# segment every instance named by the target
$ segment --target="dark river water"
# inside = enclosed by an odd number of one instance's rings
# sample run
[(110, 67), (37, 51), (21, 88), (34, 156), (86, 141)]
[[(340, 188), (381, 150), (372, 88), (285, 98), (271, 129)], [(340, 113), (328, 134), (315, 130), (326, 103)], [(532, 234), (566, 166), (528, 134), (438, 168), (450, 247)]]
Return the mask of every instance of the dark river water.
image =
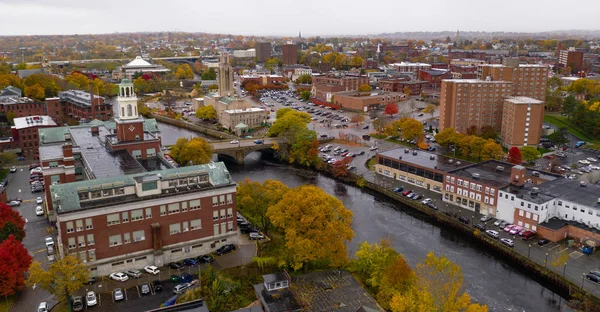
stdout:
[[(358, 188), (344, 184), (315, 172), (294, 168), (276, 162), (257, 152), (247, 156), (244, 165), (226, 163), (234, 179), (239, 182), (246, 178), (257, 181), (269, 179), (279, 180), (290, 187), (308, 184), (315, 185), (340, 199), (348, 209), (352, 210), (354, 214), (352, 226), (356, 235), (348, 245), (348, 251), (350, 255), (354, 254), (359, 244), (365, 241), (377, 242), (384, 238), (389, 238), (394, 248), (406, 258), (409, 264), (413, 267), (425, 258), (426, 254), (432, 251), (437, 255), (443, 254), (451, 260), (461, 266), (464, 274), (464, 287), (474, 301), (488, 305), (490, 311), (571, 311), (565, 304), (565, 300), (527, 275), (501, 260), (496, 258), (474, 242), (465, 238), (454, 231), (441, 228), (427, 221), (427, 217), (381, 196), (368, 193)], [(185, 130), (173, 128), (178, 137), (194, 135)], [(177, 138), (165, 138), (166, 131), (163, 135), (163, 141)], [(162, 130), (164, 125), (160, 124)]]

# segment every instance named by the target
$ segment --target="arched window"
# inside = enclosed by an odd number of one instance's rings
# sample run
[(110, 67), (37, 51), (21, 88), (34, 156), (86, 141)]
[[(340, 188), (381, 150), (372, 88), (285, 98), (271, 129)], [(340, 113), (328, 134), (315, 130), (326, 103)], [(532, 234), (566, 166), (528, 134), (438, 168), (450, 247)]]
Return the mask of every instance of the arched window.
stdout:
[(125, 109), (123, 106), (122, 109), (121, 116), (124, 117), (125, 115)]
[(125, 88), (126, 96), (129, 97), (129, 88)]
[(132, 106), (130, 103), (127, 107), (127, 110), (128, 116), (132, 116), (133, 115), (132, 110)]
[(121, 94), (120, 94), (122, 98), (125, 94), (125, 91), (123, 87), (121, 87)]
[(135, 105), (133, 109), (134, 109), (134, 115), (135, 115), (139, 114), (137, 112), (137, 108)]

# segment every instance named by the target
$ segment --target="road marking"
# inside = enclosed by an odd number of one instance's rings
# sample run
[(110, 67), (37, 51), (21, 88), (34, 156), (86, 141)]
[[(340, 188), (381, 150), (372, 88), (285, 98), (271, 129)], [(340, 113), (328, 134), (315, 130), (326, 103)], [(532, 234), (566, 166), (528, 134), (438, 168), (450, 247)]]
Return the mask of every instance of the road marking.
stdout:
[(569, 256), (574, 259), (577, 259), (585, 254), (581, 253), (583, 252), (578, 251), (574, 251), (570, 253)]
[(568, 247), (564, 249), (559, 251), (558, 253), (561, 253), (566, 251), (570, 248)]
[(32, 253), (35, 254), (43, 252), (47, 250), (45, 249), (41, 249)]
[(551, 250), (561, 247), (560, 245), (555, 245), (557, 246), (554, 246), (548, 249)]

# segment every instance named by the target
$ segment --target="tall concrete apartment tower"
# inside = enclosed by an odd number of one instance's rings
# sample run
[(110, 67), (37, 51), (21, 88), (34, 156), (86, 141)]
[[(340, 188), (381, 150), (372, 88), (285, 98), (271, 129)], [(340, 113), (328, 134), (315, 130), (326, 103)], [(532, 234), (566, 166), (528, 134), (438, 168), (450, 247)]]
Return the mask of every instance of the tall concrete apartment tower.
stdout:
[(256, 53), (257, 61), (263, 63), (267, 61), (271, 56), (272, 47), (270, 42), (258, 42), (256, 45)]
[(222, 52), (220, 56), (218, 76), (218, 80), (219, 96), (223, 97), (226, 96), (230, 96), (234, 94), (233, 85), (233, 71), (230, 64), (230, 55), (226, 52)]
[(545, 103), (545, 93), (548, 76), (548, 67), (544, 65), (528, 64), (519, 64), (517, 59), (505, 59), (502, 65), (498, 64), (483, 64), (478, 66), (477, 78), (481, 80), (504, 81), (508, 81), (513, 82), (512, 96), (526, 96), (541, 101)]
[(298, 48), (296, 44), (290, 43), (282, 45), (282, 63), (285, 65), (290, 65), (297, 64), (297, 59), (298, 51), (297, 53)]

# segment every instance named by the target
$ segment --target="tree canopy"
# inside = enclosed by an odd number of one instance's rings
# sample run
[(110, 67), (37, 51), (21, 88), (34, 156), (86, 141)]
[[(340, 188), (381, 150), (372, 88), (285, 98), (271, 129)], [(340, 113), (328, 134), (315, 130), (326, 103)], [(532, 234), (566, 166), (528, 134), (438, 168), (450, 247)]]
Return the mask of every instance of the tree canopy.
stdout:
[(216, 111), (213, 106), (209, 105), (208, 105), (200, 107), (196, 110), (195, 116), (201, 119), (209, 120), (210, 119), (216, 119), (217, 115)]
[(25, 232), (24, 228), (25, 224), (25, 221), (19, 212), (13, 209), (9, 206), (3, 203), (0, 203), (0, 242), (6, 239), (11, 235), (14, 235), (17, 240), (22, 241), (25, 236)]
[(266, 236), (271, 226), (271, 221), (267, 214), (268, 208), (278, 203), (289, 190), (288, 187), (279, 181), (273, 180), (265, 180), (262, 184), (248, 179), (246, 179), (237, 186), (237, 207), (248, 220), (253, 224), (257, 225)]
[(89, 271), (79, 259), (73, 255), (66, 255), (49, 266), (47, 271), (42, 268), (40, 262), (36, 261), (33, 262), (29, 271), (28, 285), (37, 284), (55, 296), (61, 301), (68, 301), (72, 294), (79, 289), (83, 283), (89, 281)]
[(194, 73), (190, 65), (186, 63), (187, 64), (181, 64), (177, 69), (175, 73), (175, 77), (178, 79), (193, 79), (194, 77)]
[(524, 146), (520, 148), (520, 152), (522, 156), (522, 159), (527, 162), (531, 162), (534, 161), (540, 157), (540, 153), (535, 147), (529, 146)]
[(398, 113), (398, 108), (397, 104), (393, 103), (389, 103), (385, 106), (384, 113), (385, 114), (392, 116)]
[(510, 148), (508, 153), (508, 157), (507, 161), (511, 163), (516, 165), (520, 165), (523, 162), (520, 150), (518, 147), (515, 146)]
[(14, 235), (10, 235), (0, 243), (0, 295), (11, 295), (23, 289), (25, 282), (24, 275), (30, 267), (32, 259), (28, 252), (19, 240)]
[(174, 146), (171, 147), (171, 155), (181, 166), (192, 165), (205, 164), (211, 161), (212, 155), (213, 150), (211, 145), (206, 141), (201, 138), (197, 137), (190, 140), (186, 138), (179, 138)]
[(344, 207), (340, 200), (326, 193), (321, 189), (312, 185), (303, 185), (290, 190), (281, 201), (269, 208), (267, 214), (274, 226), (280, 229), (284, 234), (286, 253), (289, 263), (293, 269), (298, 270), (309, 262), (318, 260), (325, 261), (333, 266), (344, 264), (347, 260), (346, 243), (351, 240), (354, 235), (351, 225), (353, 213)]
[(312, 76), (309, 74), (302, 74), (296, 79), (296, 83), (301, 84), (312, 84)]

